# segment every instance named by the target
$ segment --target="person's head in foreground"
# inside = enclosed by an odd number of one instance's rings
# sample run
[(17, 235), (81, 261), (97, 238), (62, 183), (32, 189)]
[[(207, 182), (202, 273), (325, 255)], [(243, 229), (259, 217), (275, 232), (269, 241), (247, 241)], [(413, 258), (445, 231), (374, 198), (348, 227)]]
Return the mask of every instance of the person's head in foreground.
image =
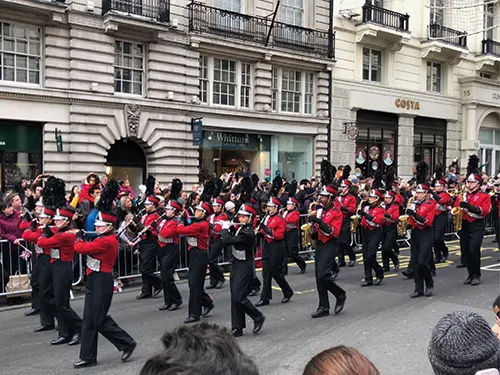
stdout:
[(475, 375), (479, 370), (494, 369), (498, 369), (500, 365), (500, 342), (485, 319), (479, 314), (469, 311), (452, 311), (439, 320), (432, 333), (428, 349), (428, 356), (435, 375)]
[(163, 352), (148, 359), (139, 375), (258, 375), (259, 373), (256, 365), (240, 348), (236, 340), (226, 328), (222, 328), (214, 324), (202, 323), (192, 326), (181, 326), (170, 332), (166, 332), (161, 339), (164, 346)]
[(495, 324), (493, 327), (493, 332), (495, 333), (499, 340), (500, 340), (500, 294), (496, 299), (493, 304), (493, 311), (495, 315)]
[(372, 362), (357, 350), (353, 348), (342, 346), (337, 346), (324, 351), (316, 355), (309, 361), (304, 370), (303, 375), (379, 375), (379, 372)]

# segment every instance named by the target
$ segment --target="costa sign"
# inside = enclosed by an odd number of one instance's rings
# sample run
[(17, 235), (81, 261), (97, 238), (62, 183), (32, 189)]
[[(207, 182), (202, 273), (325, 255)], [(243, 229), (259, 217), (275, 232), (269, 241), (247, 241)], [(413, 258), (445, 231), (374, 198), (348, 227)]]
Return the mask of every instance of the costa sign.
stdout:
[(395, 100), (395, 104), (397, 108), (405, 109), (410, 110), (420, 110), (420, 105), (419, 101), (412, 100), (408, 99), (398, 98)]

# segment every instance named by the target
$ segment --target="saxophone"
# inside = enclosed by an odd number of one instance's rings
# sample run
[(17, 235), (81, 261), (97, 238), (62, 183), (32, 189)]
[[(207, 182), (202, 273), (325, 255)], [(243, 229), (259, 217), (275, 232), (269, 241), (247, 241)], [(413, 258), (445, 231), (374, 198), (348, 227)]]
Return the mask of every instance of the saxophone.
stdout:
[(355, 214), (351, 216), (350, 232), (352, 233), (356, 233), (359, 225), (360, 217), (358, 214), (358, 211), (360, 211), (362, 207), (363, 201), (364, 200), (360, 200), (360, 202), (356, 210)]
[[(454, 227), (456, 232), (458, 232), (462, 230), (463, 213), (463, 209), (460, 207), (454, 207), (451, 211), (452, 218)], [(459, 194), (459, 202), (461, 202), (465, 200), (465, 190), (464, 192), (465, 187), (463, 185), (462, 187)]]
[(413, 203), (414, 199), (413, 195), (408, 201), (405, 210), (405, 214), (399, 216), (398, 227), (398, 235), (401, 236), (406, 236), (408, 223), (408, 215), (406, 215), (406, 211), (410, 208)]
[[(311, 224), (312, 223), (307, 222), (300, 227), (301, 231), (301, 243), (303, 248), (308, 248), (312, 246), (312, 236), (313, 228)], [(316, 202), (311, 203), (308, 210), (308, 216), (316, 216), (321, 217), (322, 208), (318, 208), (319, 204), (316, 200)]]

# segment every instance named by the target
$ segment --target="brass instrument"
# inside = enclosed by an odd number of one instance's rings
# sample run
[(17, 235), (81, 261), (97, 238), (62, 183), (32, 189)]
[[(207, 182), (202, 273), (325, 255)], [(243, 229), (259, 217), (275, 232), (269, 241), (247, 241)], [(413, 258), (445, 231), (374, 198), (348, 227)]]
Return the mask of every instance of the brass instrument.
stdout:
[(398, 227), (398, 235), (401, 236), (406, 236), (409, 216), (406, 214), (406, 210), (410, 208), (413, 203), (414, 199), (413, 195), (408, 201), (405, 210), (405, 214), (399, 216)]
[(355, 214), (351, 216), (350, 231), (352, 233), (356, 233), (359, 225), (360, 217), (358, 214), (358, 211), (361, 210), (362, 204), (363, 204), (363, 200), (361, 200), (356, 210)]
[[(308, 222), (300, 226), (301, 232), (301, 239), (302, 247), (304, 248), (308, 248), (312, 246), (312, 238), (313, 228), (312, 224)], [(319, 205), (318, 201), (315, 201), (310, 204), (308, 208), (308, 217), (315, 216), (317, 215), (317, 208)]]
[[(461, 231), (462, 227), (463, 215), (463, 209), (460, 207), (454, 207), (451, 211), (452, 218), (454, 227), (456, 232), (457, 232)], [(459, 194), (459, 203), (465, 200), (465, 194), (464, 187), (462, 187)]]
[(455, 198), (457, 194), (457, 193), (456, 189), (448, 189), (448, 194), (453, 198)]

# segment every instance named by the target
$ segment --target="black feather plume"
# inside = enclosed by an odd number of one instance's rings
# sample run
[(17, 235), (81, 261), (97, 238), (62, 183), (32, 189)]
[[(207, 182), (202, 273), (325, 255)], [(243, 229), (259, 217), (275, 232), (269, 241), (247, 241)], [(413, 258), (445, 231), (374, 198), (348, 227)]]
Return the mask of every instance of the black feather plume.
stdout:
[(480, 161), (478, 157), (474, 154), (469, 156), (467, 168), (467, 176), (471, 174), (477, 174), (480, 172), (479, 167), (479, 163)]
[(201, 201), (208, 202), (210, 202), (213, 195), (215, 191), (215, 184), (213, 180), (209, 180), (205, 183), (201, 197)]
[(62, 179), (52, 176), (48, 178), (42, 191), (43, 200), (44, 206), (53, 209), (57, 209), (62, 207), (66, 205), (65, 190), (65, 183)]
[(116, 180), (110, 178), (106, 184), (103, 190), (100, 198), (96, 206), (97, 209), (102, 212), (112, 212), (114, 202), (118, 195), (120, 190), (120, 186)]
[(270, 195), (273, 197), (277, 197), (281, 189), (282, 185), (282, 180), (281, 176), (276, 176), (273, 180), (272, 186), (270, 190)]
[(436, 165), (435, 170), (435, 177), (434, 181), (436, 181), (442, 179), (443, 179), (444, 172), (444, 168), (442, 164), (441, 165), (440, 163)]
[(351, 169), (350, 165), (346, 165), (343, 170), (342, 179), (343, 180), (347, 180), (349, 177), (352, 169)]
[(326, 186), (332, 184), (335, 177), (335, 173), (334, 171), (335, 167), (333, 167), (329, 161), (325, 159), (323, 159), (321, 163), (320, 171), (321, 173), (321, 182), (322, 186)]
[(258, 186), (259, 180), (259, 176), (257, 174), (253, 173), (250, 178), (251, 178), (252, 183), (254, 188), (256, 188)]
[(243, 203), (247, 203), (249, 202), (252, 195), (252, 193), (254, 189), (253, 183), (250, 177), (244, 177), (240, 185), (239, 196), (239, 200), (243, 205)]
[(174, 201), (178, 200), (181, 194), (183, 186), (183, 184), (181, 180), (177, 178), (174, 178), (172, 181), (171, 185), (170, 196), (170, 200), (174, 200)]
[(395, 180), (395, 173), (393, 167), (389, 168), (386, 174), (385, 184), (386, 190), (390, 190), (390, 188), (392, 184)]
[(155, 176), (149, 175), (147, 179), (145, 184), (146, 186), (146, 196), (152, 196), (156, 194), (154, 194), (156, 181)]
[(372, 188), (376, 189), (380, 189), (383, 188), (383, 174), (381, 170), (379, 168), (375, 173), (374, 178), (373, 185), (372, 183)]
[(429, 170), (429, 168), (426, 162), (422, 161), (421, 161), (417, 164), (416, 169), (416, 184), (426, 183)]
[(218, 179), (214, 179), (214, 184), (215, 186), (214, 193), (213, 197), (215, 198), (219, 197), (222, 191), (224, 183), (223, 182), (220, 178), (216, 178)]

